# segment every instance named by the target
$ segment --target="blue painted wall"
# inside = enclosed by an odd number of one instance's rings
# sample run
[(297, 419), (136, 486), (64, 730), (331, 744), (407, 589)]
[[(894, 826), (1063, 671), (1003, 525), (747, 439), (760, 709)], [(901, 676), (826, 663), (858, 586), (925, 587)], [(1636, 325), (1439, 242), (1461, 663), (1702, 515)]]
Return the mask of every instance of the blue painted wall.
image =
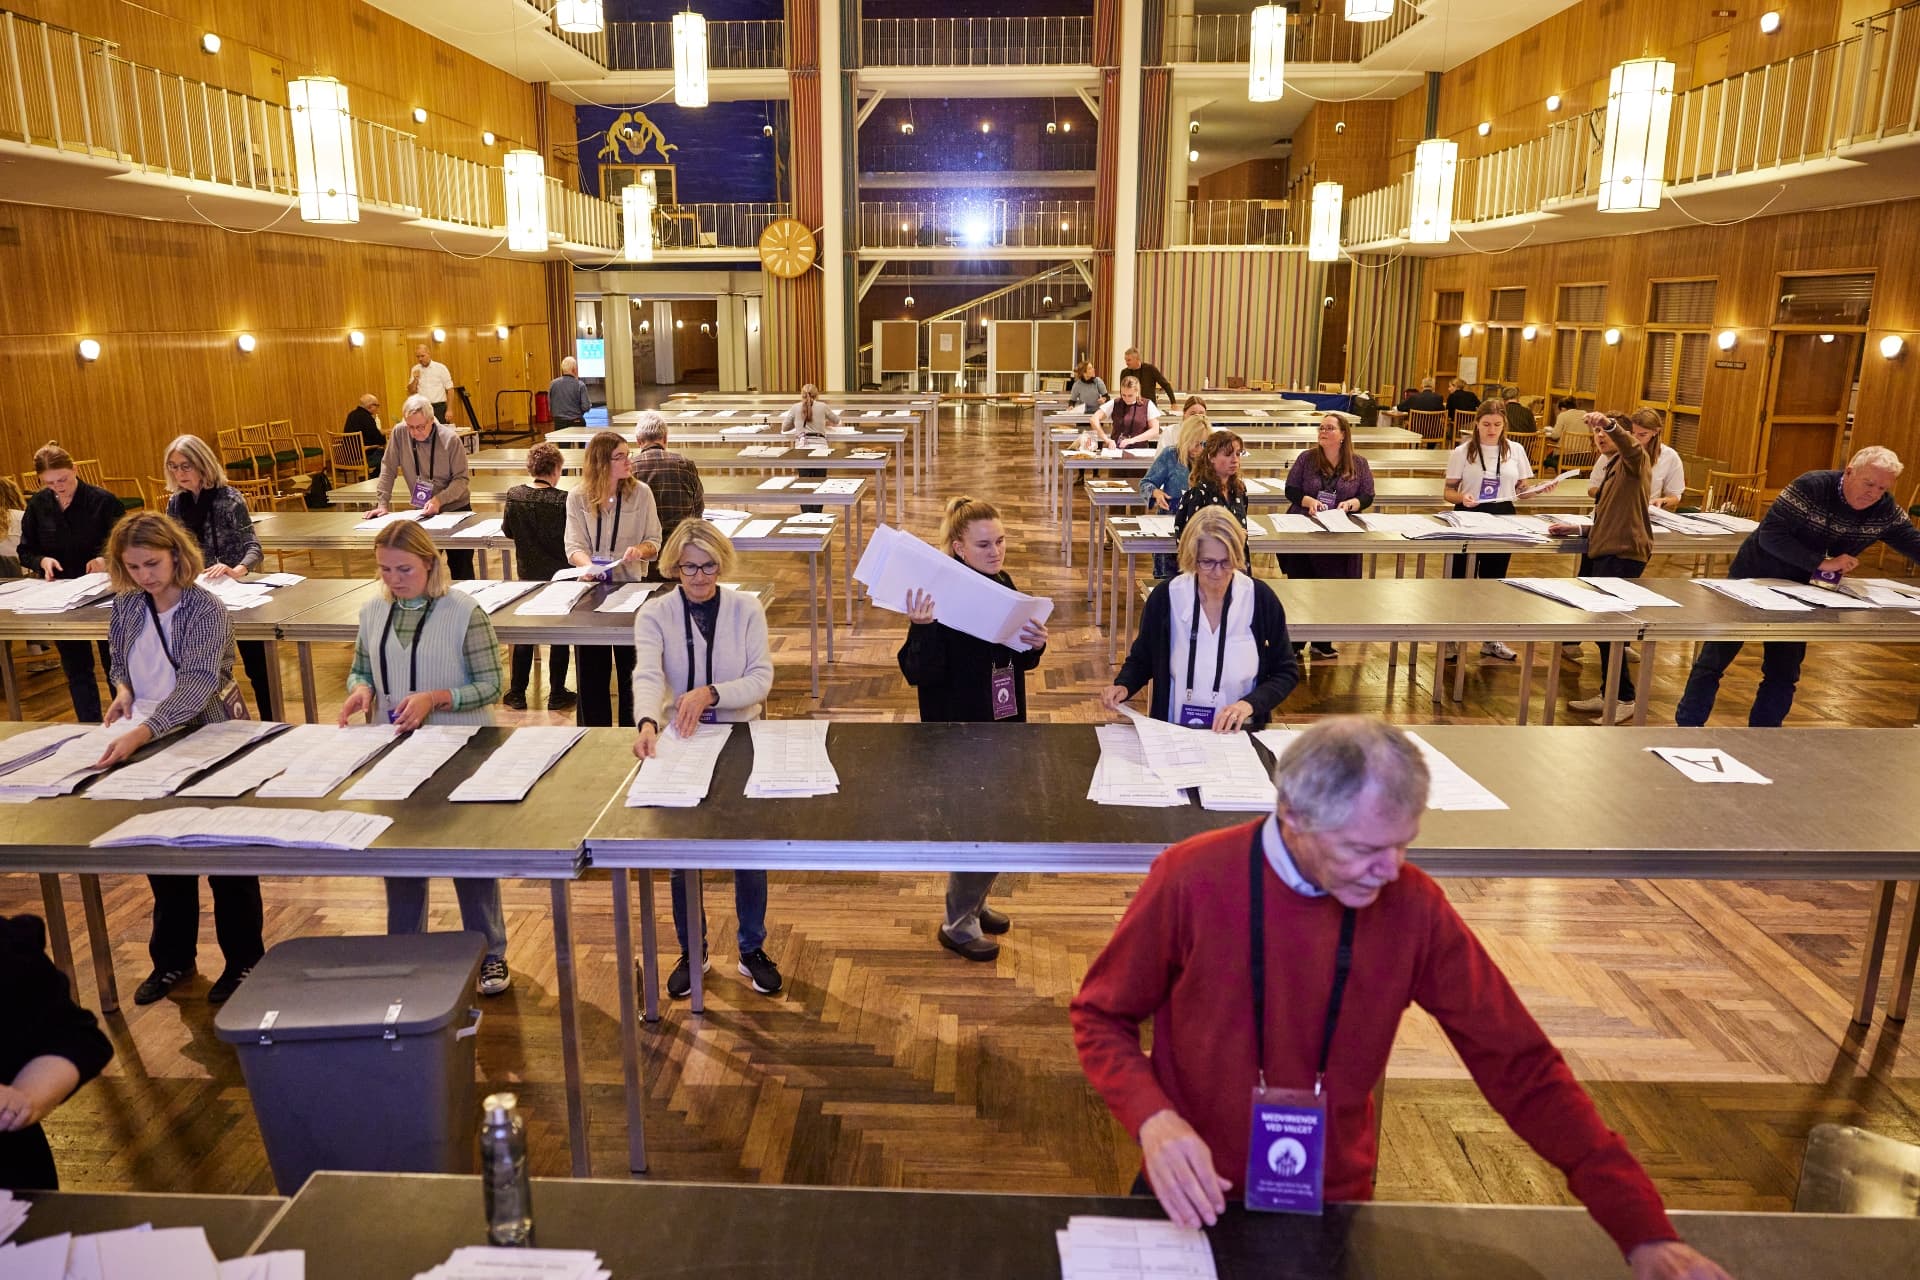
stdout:
[[(680, 203), (776, 201), (776, 154), (784, 104), (752, 100), (714, 103), (705, 108), (681, 109), (666, 101), (639, 108), (577, 106), (578, 134), (587, 140), (579, 145), (583, 188), (591, 194), (600, 194), (599, 169), (600, 163), (673, 163)], [(637, 113), (660, 131), (658, 140), (640, 123), (632, 140), (621, 139), (616, 159), (606, 153), (606, 134), (622, 116)], [(763, 136), (763, 127), (771, 121), (776, 127), (776, 137)]]

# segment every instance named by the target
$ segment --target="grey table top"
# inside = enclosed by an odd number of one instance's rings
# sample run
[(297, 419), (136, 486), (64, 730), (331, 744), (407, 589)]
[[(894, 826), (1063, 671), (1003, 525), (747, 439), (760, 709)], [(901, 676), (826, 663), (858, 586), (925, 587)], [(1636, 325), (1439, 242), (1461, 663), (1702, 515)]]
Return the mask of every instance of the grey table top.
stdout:
[[(217, 874), (469, 875), (572, 879), (581, 871), (583, 836), (602, 805), (621, 793), (634, 764), (629, 729), (592, 729), (515, 805), (449, 802), (447, 797), (512, 730), (485, 726), (406, 801), (344, 801), (338, 796), (361, 775), (357, 773), (327, 798), (262, 799), (250, 794), (236, 799), (171, 798), (156, 802), (93, 800), (81, 792), (7, 807), (8, 821), (0, 832), (0, 871), (117, 873), (130, 871)], [(387, 814), (395, 820), (369, 850), (358, 852), (270, 848), (185, 849), (158, 847), (91, 849), (88, 842), (137, 813), (162, 808), (236, 805), (278, 808), (337, 809)], [(0, 723), (0, 737), (35, 726)], [(151, 746), (143, 755), (170, 746), (170, 741)], [(381, 768), (379, 756), (361, 772)]]
[[(365, 518), (362, 512), (345, 510), (270, 513), (270, 518), (255, 517), (255, 532), (263, 546), (270, 549), (372, 550), (375, 533), (354, 528)], [(502, 534), (479, 537), (460, 537), (462, 527), (472, 528), (486, 517), (476, 512), (454, 528), (425, 530), (442, 550), (474, 550), (511, 549), (513, 543)], [(394, 509), (408, 509), (403, 503)]]
[(1496, 639), (1512, 642), (1545, 641), (1629, 640), (1639, 638), (1642, 625), (1634, 613), (1589, 613), (1494, 579), (1384, 578), (1365, 579), (1284, 579), (1268, 581), (1283, 603), (1290, 637), (1296, 640), (1473, 641)]
[[(1448, 454), (1440, 449), (1367, 449), (1365, 456), (1376, 475), (1400, 473), (1442, 476), (1446, 470)], [(1152, 463), (1152, 453), (1128, 454), (1119, 458), (1062, 456), (1061, 464), (1067, 471), (1104, 470), (1145, 473)], [(1252, 448), (1242, 457), (1240, 470), (1244, 474), (1286, 474), (1298, 456), (1299, 449), (1266, 449)]]
[[(1420, 507), (1437, 510), (1450, 508), (1441, 495), (1442, 482), (1421, 477), (1400, 475), (1375, 477), (1376, 508)], [(1583, 481), (1572, 481), (1551, 492), (1518, 499), (1516, 505), (1532, 512), (1578, 511), (1589, 510), (1595, 504)], [(1140, 498), (1138, 483), (1089, 477), (1083, 482), (1091, 502), (1097, 506), (1145, 505)], [(1250, 507), (1287, 506), (1284, 479), (1270, 475), (1246, 478)]]
[[(698, 444), (714, 446), (775, 444), (787, 439), (775, 427), (749, 433), (726, 429), (747, 425), (752, 419), (719, 419), (704, 417), (693, 420), (675, 420), (669, 431), (669, 445)], [(838, 447), (885, 449), (890, 450), (906, 439), (908, 420), (896, 420), (902, 424), (889, 427), (884, 420), (866, 420), (857, 428), (830, 429), (826, 436)], [(563, 428), (546, 433), (545, 440), (559, 446), (582, 447), (589, 443), (597, 429)]]
[[(850, 1275), (962, 1280), (1059, 1275), (1056, 1235), (1076, 1215), (1159, 1219), (1158, 1203), (1147, 1197), (1042, 1196), (811, 1187), (535, 1179), (532, 1190), (537, 1245), (594, 1250), (614, 1276), (792, 1277), (796, 1280), (837, 1280)], [(1530, 1280), (1627, 1274), (1616, 1247), (1583, 1210), (1577, 1208), (1422, 1204), (1342, 1204), (1317, 1217), (1231, 1210), (1207, 1233), (1221, 1280)], [(475, 1177), (321, 1173), (307, 1183), (261, 1243), (260, 1250), (305, 1249), (309, 1280), (405, 1280), (445, 1260), (456, 1247), (486, 1243), (481, 1185)], [(1793, 1280), (1841, 1274), (1852, 1280), (1908, 1278), (1920, 1240), (1920, 1220), (1754, 1213), (1682, 1213), (1674, 1219), (1686, 1238), (1743, 1280)]]
[[(1429, 811), (1412, 853), (1415, 862), (1437, 875), (1859, 879), (1920, 879), (1920, 817), (1899, 806), (1849, 811), (1805, 803), (1808, 795), (1904, 794), (1920, 765), (1920, 735), (1904, 729), (1700, 729), (1567, 726), (1422, 726), (1416, 731), (1511, 807), (1501, 811)], [(1099, 751), (1090, 725), (945, 725), (835, 723), (827, 743), (842, 785), (834, 796), (758, 801), (742, 796), (753, 753), (747, 731), (737, 730), (721, 755), (708, 800), (693, 809), (607, 807), (586, 837), (596, 866), (805, 869), (1144, 872), (1164, 846), (1196, 833), (1249, 821), (1256, 815), (1177, 808), (1104, 807), (1085, 798)], [(1652, 746), (1718, 746), (1775, 781), (1771, 786), (1697, 784), (1643, 749)]]
[[(1661, 578), (1644, 580), (1643, 586), (1684, 604), (1684, 608), (1645, 607), (1630, 615), (1643, 623), (1643, 636), (1650, 640), (1753, 640), (1882, 643), (1920, 643), (1920, 616), (1908, 609), (1814, 609), (1809, 612), (1776, 612), (1750, 607), (1689, 580)], [(1755, 579), (1761, 585), (1785, 580)]]
[[(619, 590), (619, 584), (601, 584), (580, 595), (569, 613), (558, 615), (522, 614), (520, 610), (538, 592), (530, 592), (490, 615), (497, 636), (504, 644), (532, 644), (632, 646), (632, 612), (600, 612), (598, 606)], [(351, 592), (324, 603), (282, 625), (281, 639), (303, 643), (351, 642), (356, 638), (360, 608), (382, 593), (378, 582), (359, 582)], [(775, 595), (770, 581), (744, 581), (726, 584), (755, 597), (765, 608)], [(658, 583), (658, 590), (671, 589), (672, 583)]]
[[(325, 602), (355, 590), (363, 580), (308, 577), (307, 581), (274, 589), (270, 602), (254, 608), (227, 612), (236, 640), (277, 640), (281, 624)], [(0, 609), (0, 638), (105, 639), (108, 635), (112, 611), (109, 600), (58, 614), (20, 614)]]
[(215, 1257), (225, 1260), (245, 1255), (291, 1201), (277, 1196), (201, 1195), (155, 1193), (21, 1192), (30, 1203), (29, 1217), (11, 1240), (20, 1244), (65, 1233), (99, 1233), (150, 1224), (157, 1229), (203, 1226)]
[[(775, 505), (796, 506), (803, 504), (850, 507), (864, 500), (873, 487), (866, 477), (851, 477), (859, 486), (851, 492), (814, 493), (819, 480), (799, 480), (781, 489), (761, 489), (757, 480), (739, 476), (702, 477), (702, 485), (709, 506), (750, 505)], [(509, 491), (528, 482), (524, 475), (512, 476), (484, 471), (470, 482), (470, 502), (480, 511), (496, 511), (505, 507)], [(337, 487), (329, 491), (329, 499), (337, 506), (358, 510), (371, 508), (377, 497), (375, 482), (367, 481)], [(565, 490), (576, 486), (564, 484), (557, 487)]]
[[(1285, 554), (1397, 554), (1420, 555), (1462, 553), (1576, 555), (1585, 550), (1583, 537), (1554, 538), (1545, 543), (1512, 542), (1462, 531), (1439, 538), (1409, 539), (1397, 534), (1378, 532), (1355, 534), (1252, 532), (1249, 541), (1251, 551)], [(1656, 529), (1653, 538), (1655, 555), (1729, 555), (1737, 551), (1746, 535), (1728, 532), (1714, 535), (1681, 534)], [(1175, 539), (1139, 532), (1136, 517), (1109, 516), (1106, 522), (1109, 537), (1118, 544), (1122, 555), (1133, 556), (1174, 551)], [(1529, 514), (1550, 515), (1555, 504), (1548, 504), (1547, 510)]]

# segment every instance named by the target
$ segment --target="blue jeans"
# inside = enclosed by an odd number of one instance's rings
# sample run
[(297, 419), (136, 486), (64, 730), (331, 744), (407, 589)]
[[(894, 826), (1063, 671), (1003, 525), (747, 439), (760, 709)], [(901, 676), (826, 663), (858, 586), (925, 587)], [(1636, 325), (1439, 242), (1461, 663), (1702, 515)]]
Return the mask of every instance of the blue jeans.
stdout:
[[(480, 933), (487, 939), (486, 957), (504, 959), (507, 941), (498, 879), (455, 878), (453, 882), (465, 930)], [(428, 901), (428, 879), (387, 877), (385, 881), (389, 934), (427, 933)]]
[[(765, 870), (733, 871), (736, 911), (738, 922), (737, 942), (739, 954), (745, 955), (761, 948), (767, 935), (765, 920), (768, 896), (768, 879)], [(684, 870), (673, 870), (670, 875), (671, 901), (675, 930), (683, 955), (687, 949), (687, 908)], [(707, 931), (703, 912), (702, 926), (703, 946)]]
[[(1762, 677), (1747, 723), (1752, 727), (1777, 727), (1782, 723), (1792, 704), (1807, 645), (1800, 642), (1767, 642), (1763, 644)], [(1704, 725), (1711, 714), (1723, 674), (1744, 646), (1741, 642), (1703, 642), (1690, 671), (1687, 685), (1676, 711), (1676, 724), (1688, 727)]]

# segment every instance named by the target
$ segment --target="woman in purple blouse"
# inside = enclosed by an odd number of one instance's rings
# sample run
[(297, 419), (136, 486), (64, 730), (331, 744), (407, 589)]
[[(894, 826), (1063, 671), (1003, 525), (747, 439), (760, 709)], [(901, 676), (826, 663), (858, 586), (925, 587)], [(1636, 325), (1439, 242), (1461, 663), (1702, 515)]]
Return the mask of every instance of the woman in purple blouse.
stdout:
[[(1351, 429), (1342, 417), (1330, 413), (1321, 418), (1317, 444), (1303, 451), (1296, 459), (1285, 481), (1290, 513), (1312, 514), (1328, 507), (1351, 513), (1369, 508), (1374, 500), (1374, 483), (1368, 463), (1353, 452)], [(1301, 554), (1282, 557), (1283, 570), (1289, 577), (1308, 579), (1361, 578), (1361, 556), (1354, 554)], [(1332, 657), (1335, 651), (1329, 643), (1317, 642), (1312, 646), (1315, 656)]]

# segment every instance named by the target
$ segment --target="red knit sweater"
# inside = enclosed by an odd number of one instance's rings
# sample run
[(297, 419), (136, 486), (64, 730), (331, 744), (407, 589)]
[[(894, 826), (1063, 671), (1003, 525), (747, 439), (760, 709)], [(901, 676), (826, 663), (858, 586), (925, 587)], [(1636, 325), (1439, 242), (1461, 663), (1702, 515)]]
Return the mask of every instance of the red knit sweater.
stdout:
[[(1383, 1077), (1403, 1008), (1415, 1000), (1438, 1020), (1487, 1099), (1519, 1135), (1567, 1176), (1569, 1187), (1625, 1253), (1645, 1241), (1677, 1239), (1655, 1188), (1619, 1136), (1608, 1129), (1556, 1050), (1433, 880), (1411, 864), (1357, 919), (1350, 977), (1325, 1079), (1329, 1107), (1326, 1200), (1370, 1200), (1376, 1157), (1371, 1089)], [(1255, 1082), (1247, 912), (1248, 853), (1260, 827), (1256, 823), (1209, 833), (1177, 844), (1160, 856), (1071, 1005), (1071, 1020), (1083, 1069), (1130, 1135), (1161, 1109), (1173, 1108), (1207, 1141), (1219, 1173), (1239, 1184), (1246, 1166), (1251, 1091)], [(1273, 1087), (1311, 1088), (1329, 999), (1342, 907), (1331, 898), (1308, 898), (1292, 891), (1268, 865), (1264, 870), (1267, 948), (1267, 1083)], [(1151, 1058), (1140, 1047), (1140, 1023), (1154, 1022)]]

